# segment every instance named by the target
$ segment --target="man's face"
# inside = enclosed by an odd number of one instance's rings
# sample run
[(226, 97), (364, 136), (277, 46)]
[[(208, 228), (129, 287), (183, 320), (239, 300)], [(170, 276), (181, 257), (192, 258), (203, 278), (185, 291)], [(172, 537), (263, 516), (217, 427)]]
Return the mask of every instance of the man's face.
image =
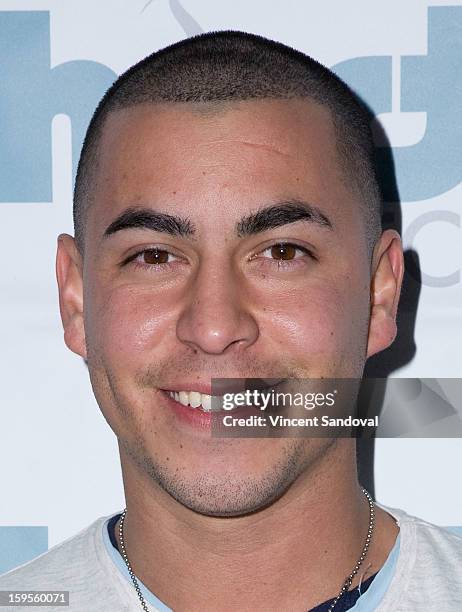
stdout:
[[(123, 461), (130, 461), (144, 477), (150, 477), (186, 506), (208, 514), (236, 514), (259, 508), (279, 496), (332, 441), (325, 439), (226, 439), (209, 437), (211, 433), (176, 410), (163, 390), (199, 390), (214, 377), (261, 378), (361, 377), (367, 349), (371, 271), (359, 197), (349, 185), (339, 160), (333, 125), (327, 110), (309, 101), (263, 101), (238, 102), (221, 109), (188, 105), (145, 105), (111, 113), (104, 126), (92, 206), (87, 217), (83, 271), (84, 312), (86, 356), (95, 395), (104, 415), (118, 437)], [(308, 203), (329, 220), (330, 224), (302, 219), (274, 227), (255, 227), (249, 232), (236, 230), (240, 221), (260, 209), (286, 202)], [(180, 235), (140, 227), (123, 228), (104, 236), (105, 231), (127, 208), (148, 209), (188, 220), (191, 231)]]

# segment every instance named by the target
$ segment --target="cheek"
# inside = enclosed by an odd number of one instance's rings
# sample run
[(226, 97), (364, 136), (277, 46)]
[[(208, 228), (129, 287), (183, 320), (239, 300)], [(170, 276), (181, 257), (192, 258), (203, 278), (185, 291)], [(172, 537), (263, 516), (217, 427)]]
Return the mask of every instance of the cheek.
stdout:
[(280, 355), (285, 355), (302, 369), (306, 367), (311, 374), (325, 375), (330, 372), (351, 374), (352, 369), (357, 370), (355, 363), (365, 349), (367, 337), (367, 296), (351, 292), (351, 288), (341, 288), (335, 285), (318, 284), (304, 290), (294, 291), (278, 298), (273, 295), (272, 308), (266, 309), (268, 330), (267, 334), (274, 342)]
[(104, 356), (105, 362), (112, 362), (118, 367), (127, 367), (130, 361), (138, 365), (147, 351), (156, 347), (163, 347), (167, 330), (171, 328), (171, 321), (175, 314), (175, 300), (168, 298), (168, 291), (158, 295), (151, 290), (146, 290), (125, 286), (121, 286), (102, 294), (93, 306), (90, 325), (91, 331), (90, 335), (97, 351)]

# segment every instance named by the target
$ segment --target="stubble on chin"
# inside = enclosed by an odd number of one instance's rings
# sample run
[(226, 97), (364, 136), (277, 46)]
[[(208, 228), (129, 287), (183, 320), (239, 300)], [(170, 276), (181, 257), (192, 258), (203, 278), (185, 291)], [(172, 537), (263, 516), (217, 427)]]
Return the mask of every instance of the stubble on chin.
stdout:
[(326, 455), (335, 443), (335, 439), (325, 439), (312, 440), (288, 439), (286, 444), (280, 448), (280, 457), (269, 465), (262, 475), (252, 477), (242, 473), (237, 473), (231, 469), (219, 474), (198, 473), (192, 476), (183, 468), (172, 468), (158, 457), (148, 454), (140, 438), (134, 444), (118, 440), (121, 450), (133, 464), (140, 480), (165, 492), (180, 504), (193, 511), (204, 515), (225, 517), (240, 516), (260, 510), (270, 505), (280, 498), (301, 475), (314, 468), (321, 458)]

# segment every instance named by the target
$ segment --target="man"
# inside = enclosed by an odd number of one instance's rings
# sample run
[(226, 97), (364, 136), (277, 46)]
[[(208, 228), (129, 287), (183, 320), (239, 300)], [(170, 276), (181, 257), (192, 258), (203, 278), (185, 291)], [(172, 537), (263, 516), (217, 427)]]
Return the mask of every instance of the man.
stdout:
[(381, 231), (379, 191), (373, 165), (373, 149), (368, 112), (339, 79), (315, 61), (283, 45), (249, 34), (222, 31), (191, 38), (151, 55), (121, 76), (103, 97), (90, 124), (80, 158), (74, 197), (75, 237), (59, 235), (56, 267), (65, 343), (87, 361), (95, 397), (118, 439), (127, 511), (98, 519), (83, 531), (29, 563), (2, 576), (1, 589), (68, 590), (71, 611), (157, 610), (194, 611), (300, 611), (313, 610), (450, 611), (462, 607), (462, 538), (398, 510), (374, 504), (358, 485), (355, 438), (301, 437), (224, 438), (210, 435), (212, 378), (361, 379), (366, 359), (391, 345), (396, 333), (395, 321), (403, 271), (401, 238), (394, 230)]

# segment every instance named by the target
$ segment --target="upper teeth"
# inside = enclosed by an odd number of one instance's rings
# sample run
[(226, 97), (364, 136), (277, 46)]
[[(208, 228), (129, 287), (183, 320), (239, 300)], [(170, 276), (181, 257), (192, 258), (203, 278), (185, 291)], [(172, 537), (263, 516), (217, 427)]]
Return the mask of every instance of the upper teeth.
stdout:
[(170, 397), (171, 397), (180, 403), (185, 406), (191, 406), (192, 408), (196, 408), (202, 405), (202, 409), (207, 412), (212, 410), (212, 397), (214, 397), (216, 401), (221, 396), (213, 396), (206, 394), (201, 393), (194, 391), (182, 391), (178, 392), (174, 391), (169, 391), (168, 393)]

